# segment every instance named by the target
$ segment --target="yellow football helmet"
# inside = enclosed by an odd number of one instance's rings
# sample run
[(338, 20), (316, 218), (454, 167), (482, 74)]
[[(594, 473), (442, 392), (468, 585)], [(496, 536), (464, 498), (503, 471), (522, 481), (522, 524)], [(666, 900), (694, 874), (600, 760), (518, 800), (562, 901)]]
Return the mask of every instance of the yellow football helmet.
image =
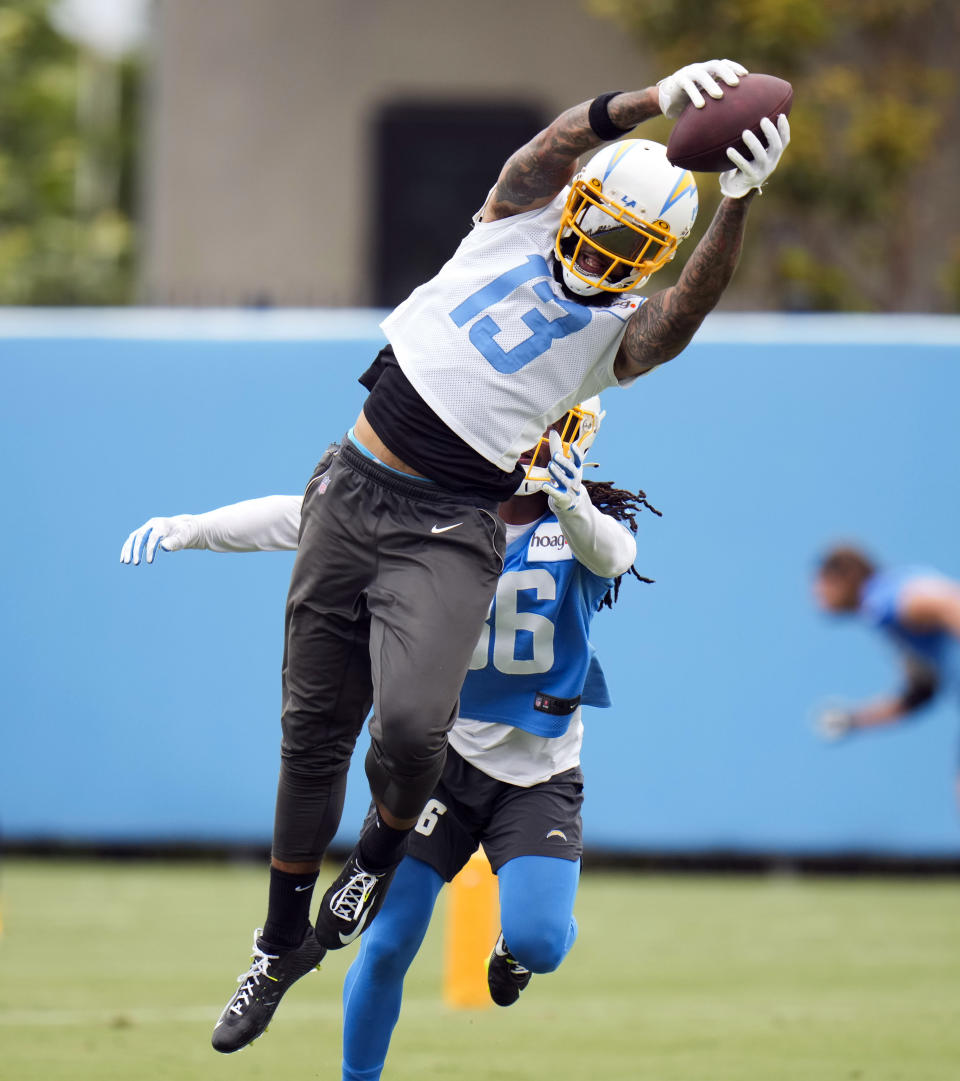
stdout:
[(679, 242), (689, 234), (698, 211), (698, 193), (692, 173), (668, 163), (665, 146), (648, 140), (628, 139), (604, 147), (580, 170), (571, 185), (554, 247), (567, 288), (580, 295), (593, 295), (603, 292), (625, 293), (643, 286), (649, 276), (673, 258)]
[(534, 448), (523, 479), (515, 494), (520, 495), (531, 495), (541, 490), (543, 484), (552, 482), (546, 467), (550, 461), (549, 430), (556, 430), (561, 438), (564, 451), (569, 454), (571, 446), (575, 446), (584, 457), (596, 438), (599, 427), (605, 415), (597, 395), (571, 408), (541, 436)]

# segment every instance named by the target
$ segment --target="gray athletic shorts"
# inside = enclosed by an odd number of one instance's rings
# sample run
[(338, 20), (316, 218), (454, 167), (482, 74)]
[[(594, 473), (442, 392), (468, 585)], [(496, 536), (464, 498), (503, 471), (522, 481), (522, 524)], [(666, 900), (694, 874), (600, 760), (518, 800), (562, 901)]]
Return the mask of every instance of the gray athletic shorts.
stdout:
[(511, 859), (521, 856), (546, 856), (576, 861), (582, 857), (582, 831), (583, 775), (579, 766), (526, 789), (489, 777), (450, 749), (440, 782), (409, 839), (407, 854), (431, 866), (449, 883), (481, 843), (495, 873)]

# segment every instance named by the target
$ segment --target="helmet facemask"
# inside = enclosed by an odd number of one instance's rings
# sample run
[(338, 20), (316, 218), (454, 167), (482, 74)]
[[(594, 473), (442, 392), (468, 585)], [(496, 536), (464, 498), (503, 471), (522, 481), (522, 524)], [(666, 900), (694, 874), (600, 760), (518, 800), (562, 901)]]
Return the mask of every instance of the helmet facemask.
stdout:
[(560, 436), (564, 452), (569, 455), (571, 446), (575, 446), (584, 458), (594, 441), (605, 413), (601, 408), (599, 397), (594, 396), (569, 410), (541, 436), (533, 450), (523, 480), (516, 490), (515, 495), (531, 495), (541, 490), (544, 484), (552, 481), (546, 468), (551, 458), (549, 442), (549, 430), (556, 430)]
[[(596, 177), (576, 179), (571, 187), (562, 216), (555, 246), (556, 255), (562, 266), (564, 282), (574, 292), (586, 296), (601, 292), (624, 293), (641, 286), (649, 276), (673, 259), (679, 240), (672, 234), (666, 221), (647, 222), (603, 193), (601, 181)], [(585, 267), (579, 260), (595, 265)]]

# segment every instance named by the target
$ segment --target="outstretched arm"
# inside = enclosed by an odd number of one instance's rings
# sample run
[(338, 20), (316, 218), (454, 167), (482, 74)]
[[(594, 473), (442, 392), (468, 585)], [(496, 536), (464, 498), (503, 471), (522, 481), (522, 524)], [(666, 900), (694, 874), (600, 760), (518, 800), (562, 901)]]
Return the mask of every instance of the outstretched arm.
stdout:
[(768, 118), (761, 122), (766, 146), (750, 131), (743, 132), (743, 140), (754, 157), (750, 161), (732, 149), (727, 151), (734, 168), (720, 175), (720, 186), (724, 196), (709, 227), (684, 267), (676, 285), (653, 295), (631, 317), (617, 356), (614, 371), (618, 379), (640, 375), (678, 355), (688, 344), (708, 313), (715, 307), (732, 277), (740, 256), (747, 215), (754, 197), (774, 170), (791, 137), (787, 116), (780, 114), (776, 126)]
[(121, 562), (139, 565), (142, 558), (152, 564), (157, 550), (174, 551), (186, 548), (206, 549), (217, 552), (275, 551), (297, 549), (302, 499), (300, 495), (282, 496), (277, 495), (232, 504), (198, 515), (182, 514), (170, 518), (156, 517), (149, 520), (129, 535), (121, 551)]
[[(581, 155), (602, 145), (607, 141), (596, 134), (588, 123), (591, 102), (587, 101), (568, 109), (529, 142), (519, 149), (507, 160), (481, 215), (482, 222), (494, 221), (547, 205), (569, 182), (576, 172)], [(656, 86), (643, 90), (621, 94), (611, 100), (608, 109), (610, 118), (624, 134), (644, 121), (660, 114)]]
[(720, 81), (735, 87), (746, 70), (742, 65), (726, 60), (712, 60), (687, 66), (653, 86), (642, 90), (618, 93), (583, 102), (567, 110), (507, 160), (481, 215), (480, 221), (494, 221), (547, 205), (566, 186), (577, 171), (580, 156), (631, 131), (642, 122), (662, 114), (675, 118), (689, 102), (701, 109), (706, 102), (701, 91), (716, 99), (724, 96)]
[(618, 379), (639, 375), (675, 357), (686, 347), (706, 316), (716, 305), (732, 277), (740, 256), (747, 214), (754, 192), (740, 199), (724, 198), (707, 230), (684, 267), (676, 285), (653, 295), (631, 317), (619, 350), (614, 370)]
[(905, 680), (900, 693), (847, 709), (832, 708), (824, 711), (818, 719), (817, 725), (821, 735), (828, 740), (836, 740), (856, 730), (879, 728), (893, 724), (914, 713), (934, 698), (939, 688), (939, 680), (934, 668), (908, 657), (905, 661)]

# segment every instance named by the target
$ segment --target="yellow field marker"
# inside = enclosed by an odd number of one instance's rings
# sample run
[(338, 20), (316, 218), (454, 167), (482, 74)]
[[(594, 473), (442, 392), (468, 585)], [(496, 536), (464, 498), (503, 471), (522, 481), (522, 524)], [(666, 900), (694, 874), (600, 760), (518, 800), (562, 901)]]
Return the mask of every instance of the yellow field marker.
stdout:
[(486, 982), (486, 961), (496, 941), (499, 929), (497, 881), (481, 848), (471, 858), (450, 884), (447, 904), (444, 955), (443, 999), (446, 1005), (456, 1008), (480, 1008), (492, 1005)]

